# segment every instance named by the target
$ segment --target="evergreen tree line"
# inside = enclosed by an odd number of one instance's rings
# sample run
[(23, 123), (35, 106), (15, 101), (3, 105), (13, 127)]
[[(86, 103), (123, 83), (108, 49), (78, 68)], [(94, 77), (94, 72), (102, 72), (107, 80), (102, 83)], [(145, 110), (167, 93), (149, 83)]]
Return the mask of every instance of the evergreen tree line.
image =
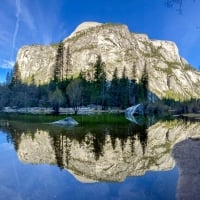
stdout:
[(124, 109), (130, 106), (140, 103), (144, 104), (150, 113), (158, 113), (164, 110), (165, 111), (169, 110), (169, 108), (178, 110), (178, 112), (196, 112), (200, 110), (200, 101), (195, 99), (187, 102), (182, 103), (169, 99), (158, 100), (156, 104), (151, 104), (149, 101), (152, 94), (148, 91), (148, 73), (145, 65), (140, 81), (136, 82), (136, 68), (133, 64), (131, 80), (127, 77), (125, 67), (122, 74), (118, 74), (118, 69), (116, 68), (113, 74), (112, 80), (108, 82), (105, 71), (105, 64), (99, 55), (96, 62), (94, 65), (94, 71), (92, 80), (88, 80), (85, 74), (82, 71), (77, 78), (68, 78), (61, 76), (57, 76), (59, 69), (57, 64), (54, 77), (48, 84), (36, 86), (34, 82), (34, 78), (32, 78), (32, 84), (25, 84), (20, 81), (20, 74), (16, 65), (14, 75), (8, 74), (6, 83), (0, 86), (0, 108), (7, 107), (15, 107), (19, 108), (28, 107), (52, 107), (55, 113), (59, 113), (59, 107), (72, 107), (76, 115), (80, 106), (85, 106), (92, 105), (102, 109), (115, 108)]
[(73, 107), (76, 113), (77, 113), (79, 107), (82, 106), (94, 105), (100, 107), (102, 109), (106, 109), (110, 107), (114, 107), (123, 109), (131, 105), (137, 104), (139, 102), (143, 102), (147, 101), (148, 79), (147, 72), (143, 75), (140, 82), (137, 84), (135, 79), (129, 80), (126, 75), (126, 71), (125, 67), (120, 79), (117, 68), (115, 69), (112, 80), (108, 82), (105, 71), (105, 64), (106, 63), (102, 62), (101, 56), (98, 56), (96, 63), (94, 65), (94, 72), (92, 80), (87, 80), (86, 76), (82, 71), (77, 78), (63, 78), (63, 76), (59, 77), (57, 76), (58, 68), (56, 68), (54, 78), (48, 84), (36, 86), (33, 77), (32, 84), (25, 84), (20, 81), (20, 75), (18, 71), (17, 66), (13, 75), (8, 75), (6, 84), (1, 85), (0, 90), (0, 108), (7, 107), (50, 107), (50, 106), (54, 108), (55, 112), (59, 112), (59, 107)]

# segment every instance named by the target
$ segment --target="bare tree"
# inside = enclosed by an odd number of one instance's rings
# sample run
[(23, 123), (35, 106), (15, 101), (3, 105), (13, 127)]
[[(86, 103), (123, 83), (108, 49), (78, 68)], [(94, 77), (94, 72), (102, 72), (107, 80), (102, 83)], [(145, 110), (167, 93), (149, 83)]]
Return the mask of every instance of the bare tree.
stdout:
[(51, 92), (49, 98), (54, 110), (55, 114), (58, 114), (59, 113), (59, 109), (61, 105), (64, 101), (64, 98), (61, 91), (57, 86), (55, 90), (56, 91)]
[(70, 103), (70, 104), (73, 108), (75, 116), (78, 112), (79, 108), (81, 104), (82, 98), (82, 93), (83, 89), (82, 87), (82, 83), (81, 79), (77, 78), (78, 79), (74, 79), (67, 87), (66, 92), (68, 96)]
[[(176, 6), (177, 6), (177, 10), (181, 15), (182, 13), (182, 8), (185, 1), (186, 0), (165, 0), (165, 2), (166, 6), (170, 8)], [(195, 2), (197, 0), (190, 0), (191, 2)]]

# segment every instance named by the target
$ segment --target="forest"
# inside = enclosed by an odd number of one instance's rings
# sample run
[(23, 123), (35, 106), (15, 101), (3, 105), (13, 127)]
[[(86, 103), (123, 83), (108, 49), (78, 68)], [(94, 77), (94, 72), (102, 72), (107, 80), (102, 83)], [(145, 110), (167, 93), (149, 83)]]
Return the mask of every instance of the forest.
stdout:
[(132, 71), (132, 80), (128, 80), (125, 67), (123, 72), (120, 76), (116, 67), (111, 81), (107, 81), (105, 70), (104, 72), (105, 64), (99, 55), (94, 66), (94, 74), (92, 80), (88, 80), (85, 74), (81, 72), (78, 77), (63, 78), (60, 74), (62, 69), (55, 68), (54, 73), (54, 77), (48, 84), (36, 85), (33, 76), (31, 84), (27, 84), (20, 82), (19, 73), (16, 66), (14, 72), (7, 75), (6, 83), (0, 85), (0, 107), (1, 111), (5, 107), (23, 108), (30, 107), (52, 107), (54, 111), (54, 114), (59, 114), (60, 107), (72, 107), (76, 115), (80, 107), (92, 105), (97, 108), (103, 110), (117, 108), (123, 110), (130, 106), (140, 103), (144, 104), (145, 113), (150, 114), (158, 114), (172, 110), (176, 113), (198, 112), (200, 109), (200, 99), (192, 99), (189, 101), (176, 101), (172, 99), (160, 99), (155, 95), (149, 91), (148, 82), (149, 82), (146, 67), (144, 69), (140, 80), (136, 82), (136, 75), (134, 65)]

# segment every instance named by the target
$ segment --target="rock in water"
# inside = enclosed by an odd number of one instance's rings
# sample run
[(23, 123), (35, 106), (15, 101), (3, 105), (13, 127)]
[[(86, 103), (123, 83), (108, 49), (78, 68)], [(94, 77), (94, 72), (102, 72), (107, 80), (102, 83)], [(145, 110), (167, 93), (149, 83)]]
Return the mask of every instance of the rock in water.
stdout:
[(67, 118), (58, 121), (52, 122), (52, 124), (59, 125), (63, 125), (72, 126), (80, 124), (79, 123), (71, 117), (65, 117)]

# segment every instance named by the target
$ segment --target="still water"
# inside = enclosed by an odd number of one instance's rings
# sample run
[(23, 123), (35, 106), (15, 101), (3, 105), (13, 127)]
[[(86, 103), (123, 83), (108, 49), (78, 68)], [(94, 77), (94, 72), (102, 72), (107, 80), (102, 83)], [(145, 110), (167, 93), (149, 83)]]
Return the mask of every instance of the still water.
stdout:
[[(200, 135), (200, 123), (174, 119), (169, 121), (165, 120), (137, 125), (132, 123), (112, 124), (108, 123), (97, 125), (70, 127), (72, 128), (56, 127), (48, 124), (23, 122), (11, 120), (2, 119), (0, 129), (0, 199), (17, 200), (46, 200), (57, 199), (61, 200), (70, 199), (98, 199), (118, 200), (129, 199), (151, 200), (160, 199), (199, 199), (199, 184), (200, 180), (199, 175), (200, 169), (200, 141), (197, 139)], [(190, 163), (189, 168), (186, 163)]]

